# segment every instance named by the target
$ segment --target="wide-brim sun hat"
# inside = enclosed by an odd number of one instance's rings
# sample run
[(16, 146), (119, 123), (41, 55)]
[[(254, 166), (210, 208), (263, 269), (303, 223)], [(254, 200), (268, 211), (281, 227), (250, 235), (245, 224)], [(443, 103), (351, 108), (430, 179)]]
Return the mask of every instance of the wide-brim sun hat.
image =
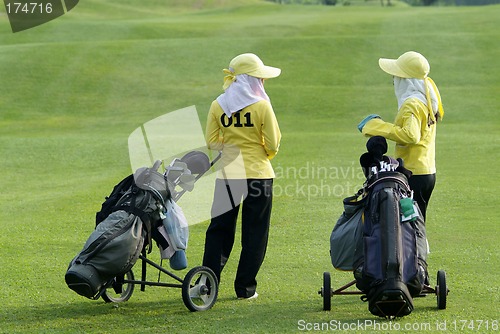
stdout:
[(426, 78), (430, 71), (430, 67), (429, 63), (425, 57), (419, 53), (414, 51), (408, 51), (401, 55), (398, 59), (394, 59), (380, 58), (379, 63), (380, 68), (385, 72), (391, 75), (403, 78), (411, 78), (422, 79)]
[(244, 53), (246, 54), (241, 54), (232, 59), (229, 65), (229, 70), (234, 73), (234, 75), (246, 74), (255, 77), (265, 79), (274, 78), (280, 75), (281, 69), (274, 67), (265, 65), (261, 59), (256, 55), (252, 53)]
[(382, 70), (388, 74), (402, 78), (410, 79), (411, 78), (424, 80), (425, 88), (425, 93), (428, 107), (432, 109), (432, 100), (430, 90), (432, 89), (436, 97), (437, 109), (430, 113), (431, 122), (436, 122), (436, 117), (443, 118), (444, 112), (439, 91), (435, 83), (428, 75), (430, 71), (430, 65), (426, 58), (420, 53), (413, 51), (408, 51), (403, 54), (397, 59), (379, 58), (379, 65)]

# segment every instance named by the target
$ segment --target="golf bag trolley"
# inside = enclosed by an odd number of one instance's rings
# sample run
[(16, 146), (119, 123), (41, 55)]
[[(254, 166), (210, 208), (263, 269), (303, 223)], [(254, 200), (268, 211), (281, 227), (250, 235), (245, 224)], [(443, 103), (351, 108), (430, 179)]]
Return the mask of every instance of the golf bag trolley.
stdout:
[(391, 319), (408, 315), (414, 310), (413, 298), (433, 294), (437, 296), (437, 309), (445, 309), (448, 290), (445, 271), (441, 270), (437, 271), (437, 283), (434, 288), (430, 286), (427, 270), (428, 245), (426, 236), (425, 223), (408, 184), (411, 172), (405, 168), (401, 159), (396, 160), (383, 155), (387, 150), (387, 143), (383, 137), (372, 137), (367, 144), (368, 152), (361, 156), (360, 162), (367, 179), (362, 188), (354, 196), (343, 199), (344, 211), (338, 220), (330, 236), (330, 253), (332, 264), (336, 269), (353, 272), (354, 280), (336, 289), (332, 289), (330, 272), (323, 272), (323, 286), (318, 292), (323, 298), (323, 310), (331, 310), (331, 300), (334, 295), (361, 295), (361, 300), (367, 302), (369, 311), (374, 315)]
[[(195, 182), (207, 172), (220, 157), (220, 153), (211, 163), (205, 153), (193, 150), (179, 159), (175, 158), (162, 175), (158, 170), (162, 161), (156, 161), (152, 168), (141, 168), (118, 183), (102, 205), (101, 211), (96, 214), (96, 228), (85, 244), (82, 251), (71, 261), (65, 276), (68, 287), (81, 295), (94, 300), (101, 298), (106, 302), (120, 303), (129, 300), (134, 291), (135, 285), (139, 285), (144, 292), (146, 286), (168, 287), (181, 289), (183, 302), (190, 311), (202, 311), (210, 309), (216, 302), (218, 291), (218, 281), (212, 270), (204, 266), (197, 266), (188, 271), (183, 280), (163, 266), (163, 259), (169, 259), (171, 268), (177, 270), (188, 268), (185, 253), (187, 245), (188, 227), (181, 209), (175, 204), (185, 192), (193, 190)], [(162, 261), (159, 264), (146, 257), (151, 251), (153, 240), (159, 246)], [(147, 280), (147, 267), (158, 270), (158, 280)], [(141, 280), (136, 279), (132, 270), (138, 259), (141, 264)], [(167, 282), (168, 277), (174, 281)]]

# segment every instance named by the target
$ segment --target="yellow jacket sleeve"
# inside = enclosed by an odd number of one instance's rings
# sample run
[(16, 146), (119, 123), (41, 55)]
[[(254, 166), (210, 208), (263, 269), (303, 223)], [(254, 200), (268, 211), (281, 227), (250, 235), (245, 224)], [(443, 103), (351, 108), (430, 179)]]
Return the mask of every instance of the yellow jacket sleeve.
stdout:
[(367, 122), (363, 128), (362, 133), (367, 136), (382, 136), (396, 143), (394, 154), (396, 158), (402, 158), (405, 164), (405, 167), (412, 171), (414, 175), (421, 175), (432, 174), (436, 172), (435, 159), (435, 146), (436, 124), (429, 121), (429, 113), (426, 105), (419, 100), (414, 98), (410, 98), (404, 102), (397, 114), (394, 123), (386, 122), (380, 119), (373, 119)]
[(221, 135), (219, 124), (218, 124), (215, 111), (217, 107), (212, 103), (207, 119), (206, 131), (205, 138), (206, 136), (207, 147), (212, 150), (216, 150), (219, 151), (223, 149), (223, 138)]
[(269, 106), (270, 110), (264, 114), (264, 118), (262, 126), (262, 133), (264, 141), (264, 147), (267, 154), (268, 159), (271, 160), (278, 152), (280, 144), (281, 138), (281, 134), (275, 114), (270, 104)]
[(417, 112), (415, 112), (410, 108), (402, 108), (398, 114), (395, 124), (384, 121), (378, 118), (377, 119), (373, 119), (366, 123), (362, 130), (362, 134), (369, 136), (381, 136), (400, 144), (415, 144), (421, 141), (421, 125), (422, 121)]

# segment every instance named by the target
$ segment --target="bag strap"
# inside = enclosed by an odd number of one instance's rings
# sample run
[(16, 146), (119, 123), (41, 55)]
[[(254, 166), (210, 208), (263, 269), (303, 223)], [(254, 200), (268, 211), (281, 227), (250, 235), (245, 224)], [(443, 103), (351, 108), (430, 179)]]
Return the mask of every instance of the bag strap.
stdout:
[[(134, 189), (130, 198), (130, 205), (121, 205), (113, 207), (113, 211), (118, 210), (122, 210), (127, 212), (140, 218), (143, 223), (143, 227), (146, 233), (147, 247), (147, 252), (151, 254), (152, 248), (152, 235), (151, 231), (152, 227), (151, 220), (149, 214), (137, 207), (136, 203), (137, 193), (138, 189)], [(147, 195), (149, 198), (149, 193), (145, 192)]]

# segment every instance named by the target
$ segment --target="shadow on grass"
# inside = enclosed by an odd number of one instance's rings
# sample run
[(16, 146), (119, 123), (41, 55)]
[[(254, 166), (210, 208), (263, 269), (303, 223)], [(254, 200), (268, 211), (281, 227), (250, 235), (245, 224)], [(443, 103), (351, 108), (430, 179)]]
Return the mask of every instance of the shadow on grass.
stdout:
[[(190, 333), (209, 332), (216, 329), (218, 333), (248, 332), (257, 333), (282, 332), (306, 330), (312, 326), (333, 329), (342, 329), (341, 326), (362, 326), (381, 324), (388, 324), (389, 320), (373, 316), (368, 311), (367, 304), (359, 300), (359, 296), (333, 296), (331, 311), (323, 311), (321, 297), (313, 292), (307, 293), (303, 291), (298, 295), (294, 293), (286, 294), (262, 295), (254, 300), (238, 300), (233, 296), (224, 295), (219, 298), (212, 309), (201, 312), (191, 312), (186, 308), (178, 291), (165, 294), (165, 299), (158, 299), (161, 289), (156, 289), (157, 293), (150, 291), (144, 294), (138, 292), (128, 302), (115, 304), (72, 297), (62, 300), (69, 296), (63, 294), (50, 303), (34, 305), (20, 305), (1, 312), (2, 330), (11, 333), (42, 332), (100, 333), (132, 330), (128, 326), (132, 324), (134, 328), (142, 328), (143, 333), (164, 331)], [(411, 315), (403, 318), (392, 320), (392, 322), (402, 324), (439, 316), (436, 311), (434, 296), (414, 299), (415, 309)]]

